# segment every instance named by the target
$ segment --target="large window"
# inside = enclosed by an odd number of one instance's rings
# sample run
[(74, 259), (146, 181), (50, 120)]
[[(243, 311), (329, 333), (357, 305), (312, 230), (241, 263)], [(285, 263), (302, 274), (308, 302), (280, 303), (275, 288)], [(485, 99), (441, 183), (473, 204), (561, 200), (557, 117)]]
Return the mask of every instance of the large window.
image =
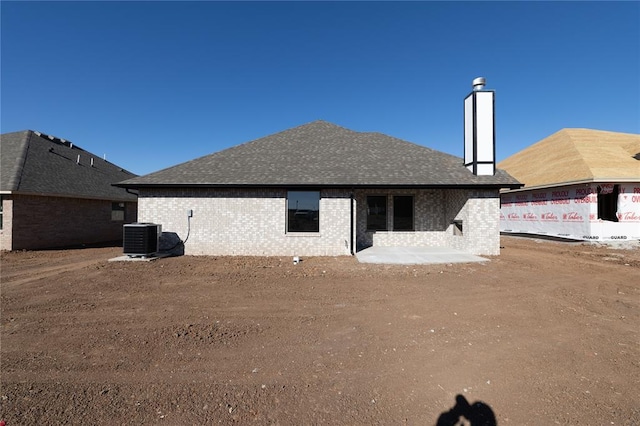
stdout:
[(370, 231), (387, 230), (387, 196), (367, 196), (367, 230)]
[(414, 213), (413, 196), (393, 196), (393, 231), (413, 231), (414, 227)]
[(319, 217), (320, 195), (320, 191), (288, 191), (287, 198), (287, 232), (319, 232)]

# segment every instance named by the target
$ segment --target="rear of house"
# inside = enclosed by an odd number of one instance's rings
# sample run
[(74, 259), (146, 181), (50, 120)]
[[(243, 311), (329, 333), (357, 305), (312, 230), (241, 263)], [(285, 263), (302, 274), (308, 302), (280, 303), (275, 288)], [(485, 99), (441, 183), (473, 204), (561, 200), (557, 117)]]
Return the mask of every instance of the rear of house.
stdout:
[(499, 216), (500, 190), (518, 188), (522, 185), (505, 172), (495, 168), (494, 91), (484, 90), (485, 78), (478, 78), (473, 81), (473, 91), (464, 99), (463, 159), (379, 133), (354, 131), (325, 121), (315, 121), (147, 175), (120, 182), (117, 186), (139, 190), (139, 216), (141, 221), (161, 224), (163, 230), (177, 234), (184, 242), (185, 254), (222, 255), (347, 255), (372, 246), (451, 247), (474, 254), (499, 255)]
[(185, 249), (187, 254), (222, 255), (347, 255), (371, 246), (446, 246), (468, 251), (474, 254), (499, 254), (499, 189), (437, 189), (416, 187), (396, 188), (391, 187), (369, 188), (302, 187), (288, 185), (282, 188), (275, 187), (247, 189), (202, 188), (169, 189), (139, 188), (139, 221), (161, 224), (164, 231), (175, 232), (183, 239), (188, 239)]
[(0, 241), (2, 250), (40, 249), (109, 242), (122, 240), (122, 224), (137, 221), (137, 197), (121, 188), (114, 188), (112, 183), (136, 176), (135, 175), (65, 140), (30, 130), (1, 135), (0, 206)]
[(174, 232), (185, 241), (185, 254), (230, 255), (347, 255), (371, 246), (449, 246), (477, 254), (494, 255), (499, 253), (499, 192), (501, 188), (517, 188), (521, 184), (501, 170), (485, 175), (477, 175), (465, 165), (463, 159), (378, 133), (357, 132), (323, 121), (316, 121), (147, 175), (121, 182), (118, 186), (139, 190), (139, 221), (161, 224), (163, 231)]

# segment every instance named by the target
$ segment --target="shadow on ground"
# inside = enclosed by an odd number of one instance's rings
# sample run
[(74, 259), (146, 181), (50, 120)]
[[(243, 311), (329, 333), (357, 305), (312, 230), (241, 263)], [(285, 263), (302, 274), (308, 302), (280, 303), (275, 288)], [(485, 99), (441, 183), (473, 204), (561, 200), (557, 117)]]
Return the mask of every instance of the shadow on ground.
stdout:
[(456, 404), (449, 411), (441, 413), (435, 426), (455, 426), (460, 425), (461, 418), (465, 419), (469, 422), (470, 426), (495, 426), (497, 425), (495, 416), (490, 406), (480, 401), (470, 404), (463, 395), (456, 395)]

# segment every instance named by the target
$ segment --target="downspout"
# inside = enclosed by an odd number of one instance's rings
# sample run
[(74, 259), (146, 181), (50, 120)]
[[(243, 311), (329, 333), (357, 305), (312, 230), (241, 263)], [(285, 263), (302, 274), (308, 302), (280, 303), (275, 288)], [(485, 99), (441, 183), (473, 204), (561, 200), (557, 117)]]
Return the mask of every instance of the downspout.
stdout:
[[(125, 191), (129, 194), (135, 195), (136, 197), (136, 202), (135, 206), (136, 210), (136, 221), (137, 223), (139, 219), (138, 215), (139, 211), (138, 205), (139, 199), (139, 193), (134, 192), (128, 188), (125, 188)], [(126, 208), (125, 206), (125, 210), (126, 212)]]
[(354, 193), (352, 188), (350, 196), (350, 249), (351, 255), (355, 255), (354, 242)]

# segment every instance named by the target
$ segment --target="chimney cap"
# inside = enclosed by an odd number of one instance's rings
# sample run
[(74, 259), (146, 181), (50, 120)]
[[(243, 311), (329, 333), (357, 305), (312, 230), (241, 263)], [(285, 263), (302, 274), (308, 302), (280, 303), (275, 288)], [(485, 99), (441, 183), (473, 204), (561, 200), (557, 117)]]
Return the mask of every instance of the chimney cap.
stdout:
[(472, 85), (474, 91), (482, 90), (486, 84), (486, 79), (483, 77), (478, 77), (473, 80)]

